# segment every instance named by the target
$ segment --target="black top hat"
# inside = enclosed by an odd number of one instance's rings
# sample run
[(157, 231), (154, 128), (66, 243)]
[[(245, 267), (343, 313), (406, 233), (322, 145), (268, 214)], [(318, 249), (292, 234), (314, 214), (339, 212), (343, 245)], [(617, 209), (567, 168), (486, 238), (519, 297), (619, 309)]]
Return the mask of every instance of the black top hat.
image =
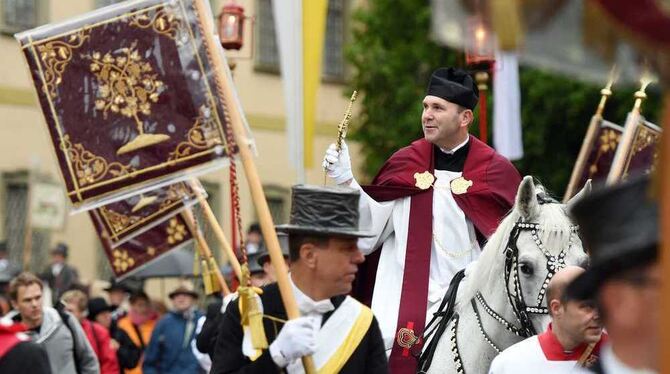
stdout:
[(196, 299), (199, 297), (198, 293), (184, 286), (180, 286), (168, 294), (169, 298), (171, 299), (178, 295), (188, 295)]
[(90, 320), (94, 320), (97, 315), (103, 312), (107, 311), (111, 312), (115, 310), (114, 306), (109, 305), (105, 299), (100, 297), (89, 299), (88, 304), (88, 314), (87, 318)]
[[(282, 253), (285, 258), (289, 258), (289, 252), (288, 235), (280, 231), (277, 235), (281, 250)], [(256, 258), (258, 264), (262, 267), (265, 262), (270, 261), (270, 257), (264, 242), (261, 245), (260, 249)]]
[(59, 254), (63, 256), (63, 257), (67, 257), (68, 255), (68, 245), (64, 243), (60, 242), (62, 243), (55, 244), (57, 245), (51, 250), (51, 254)]
[(466, 70), (450, 67), (448, 68), (440, 68), (434, 71), (430, 79), (426, 93), (426, 95), (436, 96), (448, 101), (462, 106), (469, 109), (474, 110), (477, 104), (479, 96), (479, 92), (477, 86), (472, 77)]
[(370, 233), (358, 230), (359, 216), (358, 206), (360, 195), (359, 191), (353, 188), (337, 186), (294, 185), (292, 189), (292, 204), (289, 224), (276, 226), (278, 231), (287, 233), (310, 234), (326, 236), (364, 237), (374, 236)]
[(591, 255), (591, 267), (572, 282), (567, 291), (573, 298), (582, 299), (593, 297), (602, 283), (611, 277), (624, 271), (649, 264), (656, 260), (658, 253), (659, 234), (658, 225), (658, 209), (656, 201), (650, 196), (649, 184), (649, 175), (632, 178), (623, 183), (596, 191), (575, 204), (572, 210), (572, 214), (579, 225), (583, 240)]
[(132, 293), (134, 290), (134, 288), (130, 287), (127, 283), (123, 281), (121, 282), (117, 282), (115, 278), (111, 278), (109, 283), (111, 284), (107, 287), (103, 289), (103, 290), (107, 292), (116, 291), (123, 291), (128, 293)]

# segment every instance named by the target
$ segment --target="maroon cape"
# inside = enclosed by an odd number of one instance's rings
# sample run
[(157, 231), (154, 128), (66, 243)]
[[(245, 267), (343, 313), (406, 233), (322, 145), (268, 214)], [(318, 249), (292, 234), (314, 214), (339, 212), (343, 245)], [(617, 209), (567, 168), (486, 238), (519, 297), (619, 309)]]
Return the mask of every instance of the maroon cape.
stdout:
[[(422, 138), (395, 153), (383, 166), (371, 185), (362, 187), (375, 201), (388, 201), (412, 195), (410, 211), (405, 267), (396, 337), (389, 362), (392, 373), (412, 373), (416, 371), (416, 360), (411, 356), (421, 352), (421, 340), (413, 346), (411, 334), (406, 334), (409, 329), (416, 337), (422, 335), (425, 324), (432, 238), (432, 188), (424, 190), (415, 187), (414, 173), (434, 172), (434, 145)], [(494, 232), (502, 218), (512, 208), (521, 177), (513, 165), (487, 145), (470, 134), (470, 145), (461, 176), (474, 183), (464, 194), (454, 195), (454, 199), (477, 230), (480, 237), (487, 238)], [(367, 260), (360, 272), (354, 295), (370, 306), (380, 251), (375, 251)]]

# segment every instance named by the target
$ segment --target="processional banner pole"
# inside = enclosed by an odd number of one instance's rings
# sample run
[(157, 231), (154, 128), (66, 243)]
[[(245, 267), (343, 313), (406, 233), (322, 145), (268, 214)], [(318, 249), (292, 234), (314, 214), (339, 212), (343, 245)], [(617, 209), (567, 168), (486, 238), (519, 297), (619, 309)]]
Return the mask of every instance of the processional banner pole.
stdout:
[[(297, 319), (300, 315), (290, 282), (288, 278), (288, 273), (269, 209), (255, 165), (251, 151), (248, 145), (248, 140), (245, 135), (241, 114), (236, 105), (229, 105), (228, 108), (231, 127), (243, 166), (263, 235), (270, 257), (272, 266), (274, 267), (283, 303), (289, 319)], [(225, 83), (225, 62), (222, 54), (212, 53), (211, 57), (214, 65), (216, 79), (222, 83)], [(223, 89), (221, 93), (225, 101), (231, 103), (235, 103), (235, 96), (230, 85), (226, 84), (218, 84)], [(306, 374), (316, 373), (314, 362), (311, 356), (304, 356), (302, 361)], [(202, 21), (206, 32), (212, 32), (214, 28), (211, 19), (205, 17)], [(219, 51), (221, 47), (214, 44), (214, 38), (206, 38), (210, 51)], [(201, 10), (207, 9), (209, 5), (203, 0), (195, 0), (194, 4)], [(235, 162), (232, 158), (230, 162)]]
[(660, 161), (658, 165), (658, 179), (657, 188), (660, 205), (660, 224), (661, 230), (660, 255), (661, 271), (663, 275), (660, 302), (661, 312), (658, 314), (662, 317), (659, 322), (661, 327), (660, 352), (660, 372), (665, 373), (670, 372), (670, 319), (667, 318), (670, 312), (670, 132), (666, 130), (670, 129), (670, 93), (666, 93), (664, 99), (664, 106), (662, 122), (663, 128), (667, 131), (663, 131), (660, 144), (661, 148), (661, 154)]

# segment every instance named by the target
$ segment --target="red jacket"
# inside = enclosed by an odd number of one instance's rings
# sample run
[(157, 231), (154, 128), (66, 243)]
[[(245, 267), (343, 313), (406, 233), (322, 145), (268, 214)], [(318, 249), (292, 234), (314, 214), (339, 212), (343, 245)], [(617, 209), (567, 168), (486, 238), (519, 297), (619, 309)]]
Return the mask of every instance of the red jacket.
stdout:
[(97, 323), (85, 319), (81, 321), (82, 327), (97, 357), (100, 364), (101, 374), (118, 374), (120, 371), (115, 349), (113, 348), (109, 332), (105, 327)]

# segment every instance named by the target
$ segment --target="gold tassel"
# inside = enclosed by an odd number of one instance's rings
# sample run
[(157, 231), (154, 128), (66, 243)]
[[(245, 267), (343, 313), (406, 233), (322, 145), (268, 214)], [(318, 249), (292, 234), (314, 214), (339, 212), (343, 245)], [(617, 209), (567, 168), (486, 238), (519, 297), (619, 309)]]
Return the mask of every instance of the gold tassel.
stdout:
[(212, 288), (212, 293), (219, 292), (221, 292), (222, 288), (218, 278), (217, 275), (216, 271), (217, 267), (218, 267), (214, 257), (212, 255), (208, 260), (209, 271), (210, 281)]
[(489, 11), (491, 15), (492, 25), (498, 41), (498, 46), (500, 50), (507, 51), (517, 50), (523, 43), (524, 35), (524, 28), (521, 11), (521, 0), (491, 0), (489, 3)]
[(204, 259), (201, 260), (202, 274), (204, 290), (205, 294), (209, 295), (215, 292), (213, 288), (213, 286), (210, 271), (207, 265), (207, 261)]
[[(248, 286), (240, 286), (237, 291), (239, 295), (239, 305), (241, 320), (241, 325), (249, 329), (251, 337), (252, 348), (258, 350), (267, 348), (268, 344), (263, 325), (263, 315), (259, 308), (256, 295), (261, 295), (262, 291), (260, 288)], [(242, 264), (242, 275), (241, 284), (244, 285), (248, 284), (250, 273), (247, 264)]]

